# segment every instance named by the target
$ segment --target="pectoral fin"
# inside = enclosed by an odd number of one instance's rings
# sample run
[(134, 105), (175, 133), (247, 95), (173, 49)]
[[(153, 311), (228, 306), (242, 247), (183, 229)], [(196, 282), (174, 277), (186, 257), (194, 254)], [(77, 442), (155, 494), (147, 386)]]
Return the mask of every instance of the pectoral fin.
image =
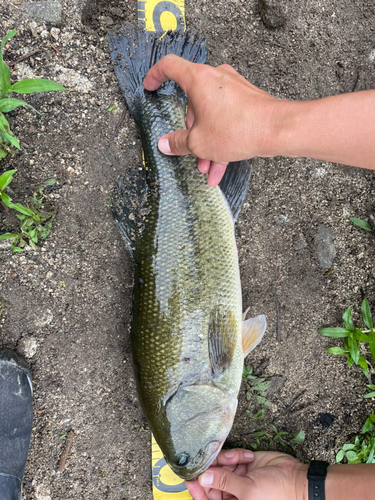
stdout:
[(244, 356), (245, 357), (259, 344), (262, 339), (266, 329), (266, 319), (264, 315), (261, 315), (254, 318), (250, 318), (242, 323), (242, 344), (243, 348)]
[(224, 307), (217, 306), (213, 309), (210, 316), (208, 336), (208, 348), (212, 372), (214, 376), (220, 375), (227, 366), (231, 364), (236, 343), (236, 323), (235, 318), (232, 312), (224, 309)]

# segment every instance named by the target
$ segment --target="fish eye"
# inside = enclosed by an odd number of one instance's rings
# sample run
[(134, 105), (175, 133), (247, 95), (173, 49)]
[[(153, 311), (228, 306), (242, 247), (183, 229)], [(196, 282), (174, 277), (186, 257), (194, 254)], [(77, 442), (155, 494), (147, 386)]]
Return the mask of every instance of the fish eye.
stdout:
[(190, 458), (188, 454), (184, 452), (182, 453), (177, 454), (172, 458), (172, 462), (177, 466), (182, 467), (186, 466), (189, 461)]

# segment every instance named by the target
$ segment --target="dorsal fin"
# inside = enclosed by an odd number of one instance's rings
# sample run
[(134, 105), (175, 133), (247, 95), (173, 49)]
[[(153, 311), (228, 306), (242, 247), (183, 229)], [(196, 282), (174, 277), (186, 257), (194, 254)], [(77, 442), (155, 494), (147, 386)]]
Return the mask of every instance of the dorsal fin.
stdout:
[(240, 212), (248, 190), (251, 173), (251, 167), (249, 161), (230, 162), (227, 167), (224, 175), (219, 185), (228, 202), (231, 209), (234, 221), (236, 221)]

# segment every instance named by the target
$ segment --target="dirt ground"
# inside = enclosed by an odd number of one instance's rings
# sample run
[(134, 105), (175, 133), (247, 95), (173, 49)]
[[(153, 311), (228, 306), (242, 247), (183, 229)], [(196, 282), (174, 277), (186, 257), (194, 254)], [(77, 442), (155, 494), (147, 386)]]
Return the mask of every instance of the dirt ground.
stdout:
[[(10, 64), (34, 49), (39, 52), (12, 66), (11, 78), (46, 77), (67, 86), (65, 92), (31, 95), (26, 100), (42, 113), (19, 109), (8, 117), (22, 149), (13, 159), (0, 161), (0, 172), (16, 167), (12, 199), (25, 203), (33, 190), (50, 177), (57, 179), (59, 189), (48, 194), (57, 207), (57, 226), (36, 252), (13, 253), (5, 244), (0, 251), (0, 298), (5, 309), (0, 320), (0, 344), (30, 355), (27, 346), (33, 344), (37, 352), (29, 359), (34, 379), (34, 426), (24, 488), (24, 499), (48, 500), (151, 499), (150, 433), (137, 400), (130, 356), (129, 332), (132, 280), (132, 263), (118, 234), (109, 209), (112, 186), (117, 178), (141, 167), (141, 153), (138, 133), (125, 107), (110, 61), (106, 37), (107, 30), (124, 21), (136, 21), (136, 1), (123, 0), (63, 0), (61, 19), (45, 22), (35, 19), (24, 0), (3, 0), (0, 7), (0, 35), (17, 28), (19, 34), (8, 43), (4, 58)], [(374, 258), (374, 235), (354, 226), (348, 217), (367, 218), (374, 210), (374, 172), (324, 162), (281, 158), (254, 160), (250, 191), (236, 228), (245, 308), (249, 306), (251, 315), (265, 313), (269, 325), (263, 342), (245, 361), (256, 367), (268, 360), (265, 377), (282, 376), (283, 387), (271, 396), (271, 417), (280, 429), (295, 432), (304, 429), (307, 440), (295, 450), (299, 459), (326, 459), (333, 463), (338, 447), (354, 432), (358, 432), (374, 403), (362, 399), (365, 379), (356, 368), (349, 370), (344, 359), (328, 355), (324, 349), (338, 342), (318, 336), (317, 329), (324, 325), (341, 326), (340, 316), (350, 304), (358, 314), (364, 296), (375, 307)], [(375, 87), (375, 7), (371, 0), (287, 0), (283, 2), (253, 0), (186, 1), (186, 23), (206, 37), (210, 65), (229, 63), (256, 85), (282, 99), (310, 99)], [(228, 441), (247, 445), (247, 404), (243, 387), (235, 430)], [(64, 472), (57, 470), (70, 431), (75, 434)], [(10, 230), (15, 220), (0, 211), (0, 230)], [(333, 424), (324, 428), (317, 420), (320, 412), (332, 415)], [(58, 1), (50, 7), (58, 10)]]

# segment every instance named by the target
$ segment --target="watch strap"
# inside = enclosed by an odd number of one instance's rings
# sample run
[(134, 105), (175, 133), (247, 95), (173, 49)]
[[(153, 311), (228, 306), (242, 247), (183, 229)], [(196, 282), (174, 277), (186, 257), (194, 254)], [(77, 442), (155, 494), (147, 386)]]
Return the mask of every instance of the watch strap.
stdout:
[(324, 461), (311, 461), (308, 471), (307, 477), (308, 479), (308, 500), (325, 500), (325, 481), (327, 473), (328, 463)]

